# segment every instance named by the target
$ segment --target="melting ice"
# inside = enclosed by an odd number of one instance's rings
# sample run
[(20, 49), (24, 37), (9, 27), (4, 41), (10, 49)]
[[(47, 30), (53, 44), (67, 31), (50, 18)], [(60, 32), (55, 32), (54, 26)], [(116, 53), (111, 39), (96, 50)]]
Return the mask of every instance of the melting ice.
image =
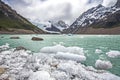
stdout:
[[(1, 74), (0, 75), (0, 80), (6, 79), (15, 80), (120, 80), (120, 77), (117, 76), (111, 73), (104, 70), (97, 70), (91, 66), (86, 66), (80, 63), (81, 61), (85, 61), (86, 59), (86, 57), (84, 55), (83, 49), (78, 47), (67, 47), (60, 45), (46, 47), (42, 48), (38, 54), (35, 54), (30, 51), (24, 50), (16, 50), (12, 48), (9, 47), (7, 43), (6, 45), (0, 46), (0, 68), (4, 68), (5, 70), (6, 71)], [(105, 64), (105, 66), (108, 62), (97, 61), (96, 65), (97, 64), (98, 65), (99, 63), (103, 65)]]

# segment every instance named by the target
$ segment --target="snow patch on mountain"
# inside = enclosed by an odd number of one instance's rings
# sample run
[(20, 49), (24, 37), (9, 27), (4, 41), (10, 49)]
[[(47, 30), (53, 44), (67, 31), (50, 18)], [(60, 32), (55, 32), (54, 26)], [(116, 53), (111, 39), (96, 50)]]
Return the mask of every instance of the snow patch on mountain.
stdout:
[(35, 21), (30, 20), (33, 24), (37, 26), (41, 29), (47, 32), (52, 33), (59, 33), (63, 31), (63, 30), (68, 28), (70, 26), (68, 25), (63, 21), (62, 20), (58, 21), (45, 21), (33, 20)]
[(116, 8), (116, 6), (110, 7), (104, 7), (104, 6), (100, 4), (101, 5), (99, 5), (96, 7), (94, 7), (85, 12), (78, 18), (76, 20), (71, 26), (71, 28), (83, 27), (88, 26), (97, 21), (98, 20), (102, 19), (109, 15), (110, 14), (112, 14), (119, 10), (120, 10), (120, 8)]

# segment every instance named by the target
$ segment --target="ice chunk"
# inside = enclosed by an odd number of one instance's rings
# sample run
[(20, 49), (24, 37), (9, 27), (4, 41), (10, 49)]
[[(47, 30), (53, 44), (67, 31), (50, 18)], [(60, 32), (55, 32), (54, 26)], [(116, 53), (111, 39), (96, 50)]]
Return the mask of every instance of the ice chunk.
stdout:
[(51, 75), (46, 71), (36, 71), (38, 72), (33, 72), (33, 75), (32, 73), (29, 79), (30, 80), (55, 80), (49, 76)]
[(60, 59), (71, 60), (79, 62), (82, 62), (86, 60), (86, 57), (85, 56), (71, 53), (58, 52), (55, 56), (55, 58)]
[(103, 52), (101, 51), (103, 50), (97, 49), (96, 48), (95, 53), (99, 54)]
[(0, 46), (0, 51), (1, 49), (4, 50), (9, 48), (9, 44), (7, 43), (4, 45)]
[(55, 46), (45, 47), (40, 50), (40, 52), (45, 53), (54, 53), (61, 52), (65, 52), (66, 50), (67, 49), (63, 46), (61, 45), (57, 45)]
[(58, 71), (54, 71), (52, 74), (52, 76), (54, 76), (56, 80), (69, 80), (68, 75), (64, 72)]
[(78, 65), (74, 64), (76, 63), (72, 61), (67, 61), (69, 62), (64, 62), (59, 64), (58, 66), (58, 70), (65, 72), (67, 74), (72, 74), (70, 75), (74, 74), (78, 74)]
[(120, 57), (120, 51), (111, 51), (106, 53), (108, 56), (109, 57), (113, 58)]
[(101, 69), (108, 69), (112, 68), (112, 65), (110, 61), (107, 61), (97, 60), (95, 64), (95, 67)]
[(52, 46), (48, 47), (45, 47), (40, 50), (40, 52), (45, 53), (52, 53), (56, 54), (58, 52), (68, 52), (76, 54), (84, 55), (84, 51), (83, 48), (77, 47), (66, 47), (59, 44), (59, 45)]
[(67, 52), (68, 52), (76, 54), (84, 55), (84, 51), (83, 48), (77, 47), (67, 47), (66, 53)]
[[(120, 78), (120, 77), (116, 76), (113, 74), (107, 72), (103, 70), (97, 70), (92, 67), (87, 67), (79, 63), (80, 64), (76, 64), (75, 62), (70, 61), (68, 62), (64, 62), (59, 64), (58, 66), (58, 70), (65, 72), (68, 76), (70, 78), (73, 74), (75, 77), (75, 79), (73, 80), (119, 80)], [(70, 79), (69, 79), (67, 80), (72, 80)]]
[(0, 75), (0, 80), (4, 80), (3, 79), (7, 80), (8, 76), (8, 74), (4, 74)]

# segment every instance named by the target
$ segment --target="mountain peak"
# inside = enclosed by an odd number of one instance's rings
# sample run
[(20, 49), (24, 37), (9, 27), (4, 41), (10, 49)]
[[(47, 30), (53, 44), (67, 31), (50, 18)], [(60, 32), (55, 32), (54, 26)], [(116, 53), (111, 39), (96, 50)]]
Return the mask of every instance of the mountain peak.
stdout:
[(64, 30), (64, 32), (71, 33), (82, 33), (83, 31), (83, 33), (87, 30), (85, 29), (92, 28), (108, 28), (119, 27), (120, 19), (119, 21), (120, 13), (120, 8), (119, 10), (120, 6), (120, 0), (118, 0), (115, 6), (111, 7), (107, 7), (103, 6), (100, 4), (99, 5), (88, 10), (78, 17), (75, 21), (68, 29)]
[(117, 3), (115, 5), (117, 8), (120, 7), (120, 0), (117, 0)]

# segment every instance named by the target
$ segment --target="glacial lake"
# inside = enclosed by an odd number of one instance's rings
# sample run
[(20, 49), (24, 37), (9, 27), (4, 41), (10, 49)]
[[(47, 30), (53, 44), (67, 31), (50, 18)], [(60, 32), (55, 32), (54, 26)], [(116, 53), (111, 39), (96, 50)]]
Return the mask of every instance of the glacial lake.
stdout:
[[(116, 51), (120, 51), (120, 35), (70, 35), (72, 36), (64, 35), (39, 35), (35, 34), (31, 35), (6, 35), (2, 34), (4, 35), (0, 35), (0, 46), (5, 44), (6, 43), (10, 44), (10, 47), (16, 48), (14, 47), (22, 46), (29, 50), (30, 50), (34, 52), (39, 52), (41, 48), (49, 46), (52, 46), (56, 44), (61, 44), (67, 47), (76, 46), (84, 49), (84, 52), (87, 59), (83, 64), (87, 66), (91, 66), (95, 67), (95, 64), (96, 60), (100, 59), (102, 60), (106, 60), (111, 62), (113, 66), (113, 68), (108, 70), (109, 71), (112, 73), (117, 75), (120, 76), (120, 57), (116, 58), (111, 58), (106, 55), (106, 53), (112, 50)], [(45, 39), (42, 41), (32, 41), (31, 38), (33, 37), (39, 37)], [(9, 38), (14, 36), (18, 36), (21, 38), (19, 39), (11, 39)], [(99, 54), (95, 53), (96, 49), (103, 51)]]

